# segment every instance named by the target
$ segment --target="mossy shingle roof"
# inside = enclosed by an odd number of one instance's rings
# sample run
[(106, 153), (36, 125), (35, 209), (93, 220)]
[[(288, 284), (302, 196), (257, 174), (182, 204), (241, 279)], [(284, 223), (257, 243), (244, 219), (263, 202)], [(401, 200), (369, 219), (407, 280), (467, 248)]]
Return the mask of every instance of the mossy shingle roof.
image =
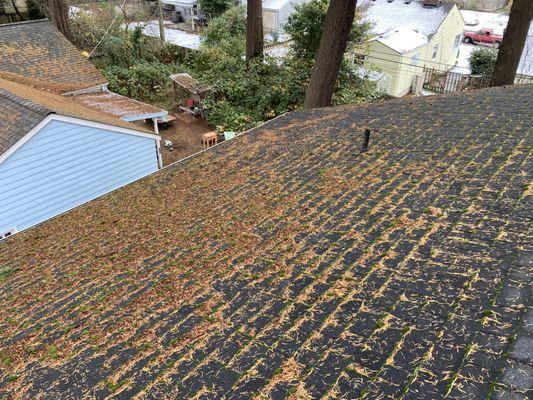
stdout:
[(21, 98), (10, 92), (5, 90), (0, 85), (0, 156), (4, 153), (27, 133), (43, 120), (52, 111), (31, 102)]
[(50, 21), (46, 20), (31, 21), (0, 25), (0, 77), (25, 83), (37, 87), (64, 93), (105, 84), (106, 80), (101, 74), (55, 27)]
[[(0, 394), (31, 398), (191, 398), (317, 398), (479, 399), (488, 396), (526, 396), (531, 387), (531, 260), (531, 156), (533, 87), (518, 86), (465, 93), (291, 113), (237, 138), (170, 167), (0, 243), (0, 344), (3, 366), (0, 370)], [(363, 129), (372, 129), (369, 152), (360, 153)]]

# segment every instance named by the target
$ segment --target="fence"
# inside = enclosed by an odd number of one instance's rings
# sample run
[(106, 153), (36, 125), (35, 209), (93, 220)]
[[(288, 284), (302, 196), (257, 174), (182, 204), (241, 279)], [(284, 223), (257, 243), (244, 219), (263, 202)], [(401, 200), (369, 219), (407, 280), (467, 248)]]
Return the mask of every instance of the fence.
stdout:
[[(429, 68), (424, 68), (424, 81), (423, 88), (437, 93), (443, 93), (458, 92), (471, 89), (477, 89), (490, 86), (490, 76), (464, 74), (447, 71), (440, 71)], [(533, 84), (533, 76), (517, 75), (515, 79), (515, 84)]]

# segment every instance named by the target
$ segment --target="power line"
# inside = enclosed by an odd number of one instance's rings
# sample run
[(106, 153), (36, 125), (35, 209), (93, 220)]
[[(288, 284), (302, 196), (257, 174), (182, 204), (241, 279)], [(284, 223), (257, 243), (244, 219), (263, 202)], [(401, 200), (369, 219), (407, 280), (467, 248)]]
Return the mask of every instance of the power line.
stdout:
[[(414, 67), (424, 68), (424, 66), (414, 65), (409, 63), (405, 63), (403, 62), (390, 59), (381, 58), (376, 56), (373, 56), (372, 53), (378, 53), (386, 55), (391, 55), (391, 54), (383, 51), (377, 50), (373, 50), (372, 49), (371, 54), (359, 53), (353, 53), (354, 55), (358, 55), (358, 54), (362, 55), (366, 57), (373, 58), (381, 60)], [(441, 62), (430, 60), (418, 58), (419, 61), (422, 61), (428, 63), (434, 64), (435, 66), (439, 65), (450, 68), (451, 67), (456, 67), (456, 65), (453, 65)], [(467, 70), (469, 69), (466, 67), (458, 67)]]
[[(384, 61), (386, 61), (402, 65), (405, 65), (411, 67), (424, 69), (429, 67), (427, 67), (422, 65), (417, 65), (389, 59), (379, 57), (371, 55), (366, 55), (366, 57)], [(449, 67), (453, 67), (452, 65), (441, 63), (436, 63), (436, 65), (443, 65)], [(408, 71), (403, 71), (406, 72), (410, 72)], [(464, 68), (466, 67), (462, 67), (460, 68)]]
[[(109, 26), (104, 33), (104, 34), (102, 37), (89, 54), (89, 59), (93, 54), (94, 52), (102, 42), (109, 32), (112, 26), (113, 26), (117, 19), (119, 14), (119, 12), (118, 10), (115, 14), (114, 18)], [(123, 2), (120, 8), (122, 8), (124, 7), (127, 0), (123, 0)]]

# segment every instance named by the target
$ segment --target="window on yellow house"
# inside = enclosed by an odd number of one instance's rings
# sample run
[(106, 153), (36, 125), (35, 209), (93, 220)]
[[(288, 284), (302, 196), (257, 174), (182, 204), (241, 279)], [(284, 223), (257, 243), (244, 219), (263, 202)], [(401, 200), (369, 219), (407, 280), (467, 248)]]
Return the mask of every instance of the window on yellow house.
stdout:
[(432, 59), (435, 59), (437, 57), (439, 45), (438, 44), (434, 46), (432, 55)]

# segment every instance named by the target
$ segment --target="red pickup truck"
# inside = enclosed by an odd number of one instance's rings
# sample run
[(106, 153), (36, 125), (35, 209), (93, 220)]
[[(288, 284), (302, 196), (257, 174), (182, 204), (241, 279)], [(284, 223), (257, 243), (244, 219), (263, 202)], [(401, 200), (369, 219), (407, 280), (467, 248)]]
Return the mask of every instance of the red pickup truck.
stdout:
[(472, 32), (465, 32), (463, 35), (463, 41), (468, 44), (478, 43), (491, 44), (498, 48), (501, 44), (503, 36), (494, 34), (492, 29), (484, 28), (476, 32), (470, 31)]

